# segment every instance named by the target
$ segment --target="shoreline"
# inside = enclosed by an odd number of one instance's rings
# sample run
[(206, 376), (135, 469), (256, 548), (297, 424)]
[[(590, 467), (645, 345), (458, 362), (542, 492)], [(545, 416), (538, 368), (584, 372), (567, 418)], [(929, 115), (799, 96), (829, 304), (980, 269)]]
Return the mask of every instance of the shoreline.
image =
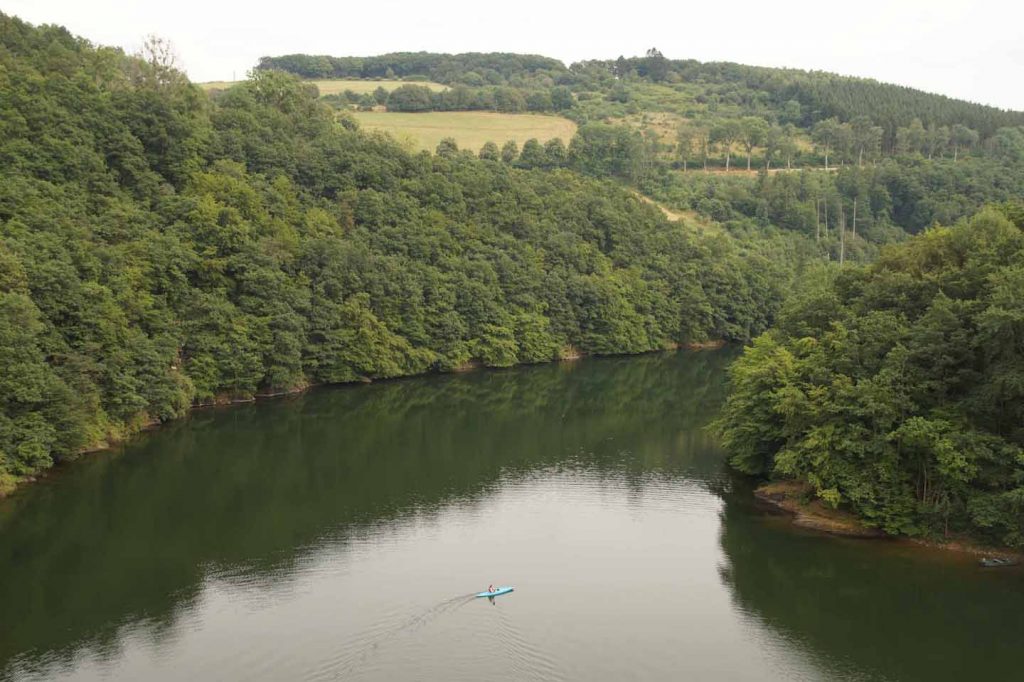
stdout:
[(891, 537), (879, 529), (866, 526), (851, 513), (827, 507), (818, 500), (804, 501), (810, 489), (805, 484), (795, 481), (780, 481), (761, 484), (752, 493), (756, 500), (792, 517), (791, 525), (843, 537), (863, 539), (881, 539)]
[[(488, 367), (478, 360), (472, 360), (447, 370), (433, 370), (422, 373), (375, 379), (364, 377), (345, 382), (304, 382), (292, 388), (281, 390), (264, 390), (251, 395), (242, 396), (226, 394), (217, 395), (213, 399), (190, 404), (183, 415), (164, 421), (141, 414), (133, 425), (126, 425), (122, 434), (108, 433), (105, 439), (88, 444), (63, 457), (45, 470), (6, 482), (0, 477), (0, 501), (14, 494), (27, 485), (41, 481), (54, 473), (66, 463), (71, 464), (80, 457), (99, 452), (107, 451), (124, 444), (140, 434), (156, 430), (167, 424), (178, 421), (195, 410), (226, 407), (300, 395), (316, 388), (335, 386), (355, 386), (383, 381), (410, 379), (435, 375), (455, 375), (490, 369), (509, 369), (504, 367)], [(729, 345), (724, 339), (702, 342), (693, 342), (637, 353), (628, 353), (591, 356), (570, 345), (560, 351), (559, 356), (547, 362), (535, 363), (519, 363), (511, 367), (525, 367), (533, 365), (571, 363), (590, 357), (630, 357), (664, 352), (717, 350)]]
[[(764, 512), (788, 516), (790, 525), (803, 529), (849, 539), (882, 540), (923, 549), (985, 557), (997, 556), (1011, 558), (1024, 564), (1024, 549), (979, 544), (971, 538), (962, 536), (941, 540), (889, 535), (880, 529), (868, 526), (850, 512), (831, 508), (814, 497), (808, 484), (794, 480), (762, 482), (750, 492), (754, 502)], [(0, 502), (22, 490), (27, 484), (41, 482), (60, 473), (82, 456), (114, 449), (127, 443), (141, 434), (156, 431), (164, 425), (176, 422), (198, 410), (224, 408), (301, 395), (313, 389), (331, 387), (352, 387), (384, 381), (393, 381), (433, 376), (456, 375), (484, 370), (509, 369), (502, 367), (489, 367), (478, 361), (471, 361), (447, 370), (375, 379), (364, 377), (345, 382), (304, 382), (290, 389), (273, 391), (265, 390), (249, 396), (218, 395), (213, 400), (192, 403), (181, 416), (165, 421), (141, 417), (120, 437), (113, 436), (80, 449), (43, 471), (17, 479), (5, 489), (0, 486)], [(521, 363), (513, 367), (573, 363), (589, 357), (630, 357), (659, 353), (716, 351), (731, 344), (722, 340), (691, 342), (634, 354), (588, 355), (568, 346), (557, 358), (541, 363)]]
[(883, 540), (921, 548), (982, 557), (1005, 557), (1024, 562), (1024, 551), (1007, 547), (983, 545), (969, 538), (961, 537), (939, 540), (890, 535), (880, 529), (867, 526), (850, 512), (829, 508), (817, 499), (805, 500), (810, 493), (810, 487), (802, 482), (789, 480), (762, 483), (752, 493), (756, 501), (790, 517), (793, 526), (845, 538), (869, 540)]

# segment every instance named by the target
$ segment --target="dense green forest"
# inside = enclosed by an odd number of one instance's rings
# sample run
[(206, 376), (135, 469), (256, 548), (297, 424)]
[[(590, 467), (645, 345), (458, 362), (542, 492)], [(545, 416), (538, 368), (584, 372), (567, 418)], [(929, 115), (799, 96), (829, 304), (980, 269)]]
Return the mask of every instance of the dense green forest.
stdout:
[(595, 179), (565, 168), (521, 167), (442, 145), (437, 154), (411, 154), (389, 139), (339, 124), (331, 108), (293, 76), (261, 69), (248, 81), (211, 99), (174, 68), (165, 46), (156, 40), (138, 58), (76, 38), (60, 27), (31, 25), (0, 14), (0, 389), (0, 489), (42, 471), (64, 456), (129, 433), (148, 422), (171, 419), (191, 406), (297, 389), (312, 383), (357, 381), (482, 365), (503, 366), (587, 354), (636, 353), (710, 339), (746, 340), (768, 328), (797, 262), (812, 251), (793, 238), (746, 240), (690, 232), (612, 180)]
[(868, 522), (891, 533), (934, 537), (963, 531), (1009, 545), (1024, 546), (1024, 208), (1019, 204), (984, 211), (952, 227), (933, 228), (901, 245), (888, 248), (874, 265), (842, 269), (809, 269), (785, 305), (774, 328), (753, 343), (731, 369), (732, 391), (718, 425), (735, 466), (748, 473), (798, 479), (810, 483), (818, 497), (833, 505), (850, 508)]

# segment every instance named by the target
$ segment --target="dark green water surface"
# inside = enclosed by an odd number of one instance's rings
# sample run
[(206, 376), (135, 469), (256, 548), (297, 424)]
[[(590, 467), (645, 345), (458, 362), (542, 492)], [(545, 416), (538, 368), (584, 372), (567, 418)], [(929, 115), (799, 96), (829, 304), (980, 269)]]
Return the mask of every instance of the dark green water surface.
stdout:
[[(0, 503), (0, 679), (29, 680), (507, 680), (921, 680), (1020, 679), (1024, 673), (1024, 574), (1014, 569), (983, 571), (970, 559), (891, 543), (842, 540), (800, 531), (754, 508), (746, 483), (727, 474), (720, 449), (704, 428), (721, 403), (729, 350), (600, 360), (316, 390), (298, 397), (195, 413), (115, 451), (86, 457)], [(490, 601), (469, 596), (491, 584), (514, 584), (516, 593)]]

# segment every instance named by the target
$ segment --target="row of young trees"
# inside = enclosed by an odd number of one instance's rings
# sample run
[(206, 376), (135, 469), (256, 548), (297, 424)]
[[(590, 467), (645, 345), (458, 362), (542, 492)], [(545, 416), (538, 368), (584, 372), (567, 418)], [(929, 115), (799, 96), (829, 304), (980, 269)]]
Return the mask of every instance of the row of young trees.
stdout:
[(458, 86), (437, 92), (426, 86), (413, 84), (403, 84), (392, 90), (380, 86), (372, 93), (358, 93), (352, 90), (347, 90), (340, 94), (323, 96), (324, 101), (341, 109), (356, 109), (360, 111), (370, 111), (381, 106), (392, 112), (467, 111), (495, 111), (505, 113), (540, 112), (549, 113), (567, 112), (574, 105), (574, 97), (568, 88), (558, 87), (547, 90), (526, 90), (502, 86), (474, 88)]
[[(865, 115), (848, 122), (841, 122), (834, 117), (816, 123), (809, 132), (809, 138), (816, 146), (818, 158), (826, 171), (832, 166), (849, 163), (862, 166), (867, 162), (873, 163), (886, 156), (920, 155), (929, 159), (950, 157), (955, 161), (977, 146), (980, 138), (977, 132), (960, 124), (925, 128), (917, 118), (907, 127), (898, 129), (893, 148), (883, 149), (883, 129)], [(707, 170), (712, 153), (718, 154), (726, 170), (730, 170), (733, 151), (738, 144), (746, 155), (746, 169), (751, 170), (752, 158), (756, 149), (765, 168), (770, 170), (773, 163), (791, 169), (795, 159), (802, 155), (806, 161), (807, 153), (801, 154), (800, 141), (807, 138), (791, 123), (783, 125), (770, 123), (757, 115), (739, 118), (725, 118), (713, 124), (702, 125), (687, 121), (678, 127), (674, 151), (684, 172), (694, 160)]]
[(340, 94), (324, 96), (324, 101), (341, 109), (355, 108), (361, 111), (370, 111), (381, 106), (392, 112), (467, 111), (494, 111), (506, 113), (539, 112), (553, 113), (569, 110), (575, 101), (569, 88), (559, 87), (548, 90), (525, 90), (503, 86), (474, 88), (458, 86), (437, 92), (426, 86), (413, 84), (402, 84), (390, 91), (381, 85), (371, 93), (358, 93), (349, 89)]
[(729, 171), (735, 145), (739, 144), (746, 155), (746, 169), (751, 170), (752, 158), (755, 147), (760, 149), (765, 168), (770, 169), (773, 162), (784, 163), (790, 169), (799, 150), (797, 129), (791, 123), (784, 126), (770, 124), (762, 118), (750, 116), (739, 119), (724, 119), (713, 125), (703, 126), (690, 122), (684, 123), (677, 129), (674, 152), (684, 172), (688, 170), (690, 162), (696, 160), (706, 171), (712, 151), (718, 151), (724, 159), (724, 169)]
[(369, 57), (338, 57), (298, 54), (261, 58), (257, 66), (259, 70), (281, 70), (309, 79), (383, 79), (430, 80), (451, 85), (462, 84), (475, 87), (489, 85), (511, 85), (517, 87), (532, 85), (550, 87), (556, 80), (568, 76), (569, 72), (561, 61), (542, 56), (505, 53), (480, 53), (446, 54), (419, 52), (402, 52)]
[[(812, 128), (812, 138), (824, 154), (826, 171), (830, 152), (834, 162), (837, 158), (842, 162), (856, 162), (859, 167), (866, 160), (876, 160), (883, 151), (883, 127), (875, 125), (869, 116), (858, 116), (848, 123), (842, 122), (833, 117), (819, 122)], [(937, 126), (933, 123), (926, 129), (919, 118), (914, 118), (908, 126), (896, 129), (892, 146), (888, 151), (893, 155), (922, 155), (929, 159), (951, 155), (954, 161), (977, 145), (980, 138), (978, 132), (958, 123), (951, 126)]]
[(391, 91), (383, 102), (377, 97), (378, 103), (386, 105), (388, 111), (401, 112), (488, 110), (509, 113), (532, 112), (555, 112), (570, 109), (574, 103), (573, 95), (567, 87), (556, 87), (549, 90), (523, 90), (507, 87), (496, 87), (470, 88), (460, 85), (437, 93), (422, 85), (405, 84)]

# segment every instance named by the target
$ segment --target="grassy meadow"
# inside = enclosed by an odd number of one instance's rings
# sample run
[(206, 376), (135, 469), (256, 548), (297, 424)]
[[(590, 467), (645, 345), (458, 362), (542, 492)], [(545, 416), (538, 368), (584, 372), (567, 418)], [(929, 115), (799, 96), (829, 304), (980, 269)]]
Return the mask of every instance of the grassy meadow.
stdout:
[(433, 151), (442, 138), (451, 137), (457, 141), (459, 148), (478, 151), (485, 142), (492, 141), (500, 146), (509, 140), (513, 140), (521, 147), (527, 139), (536, 138), (542, 142), (558, 136), (567, 144), (576, 132), (577, 124), (567, 119), (555, 116), (535, 114), (510, 114), (491, 112), (453, 112), (393, 113), (373, 111), (369, 112), (352, 112), (363, 128), (386, 131), (413, 149)]

